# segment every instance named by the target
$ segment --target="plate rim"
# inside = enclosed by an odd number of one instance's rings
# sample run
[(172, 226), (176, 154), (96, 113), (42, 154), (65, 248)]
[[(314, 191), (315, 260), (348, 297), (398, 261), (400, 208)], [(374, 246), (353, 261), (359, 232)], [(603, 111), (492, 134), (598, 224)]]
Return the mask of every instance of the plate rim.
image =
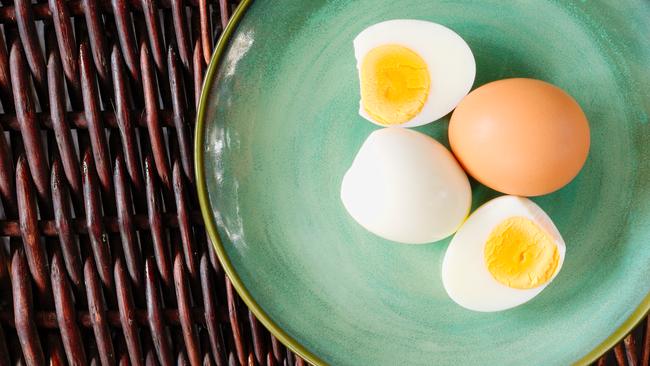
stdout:
[[(212, 206), (208, 197), (207, 187), (204, 171), (204, 151), (202, 142), (204, 137), (205, 121), (208, 97), (223, 54), (228, 45), (233, 34), (247, 10), (255, 0), (242, 0), (233, 13), (218, 41), (206, 71), (198, 105), (194, 145), (194, 159), (198, 198), (200, 207), (206, 230), (219, 260), (231, 283), (244, 302), (257, 318), (280, 342), (311, 364), (317, 366), (327, 366), (325, 362), (288, 334), (270, 318), (249, 292), (230, 261), (217, 230), (217, 225), (212, 212)], [(647, 314), (650, 310), (650, 291), (628, 318), (612, 333), (596, 347), (573, 364), (577, 366), (586, 366), (594, 362), (624, 338)]]

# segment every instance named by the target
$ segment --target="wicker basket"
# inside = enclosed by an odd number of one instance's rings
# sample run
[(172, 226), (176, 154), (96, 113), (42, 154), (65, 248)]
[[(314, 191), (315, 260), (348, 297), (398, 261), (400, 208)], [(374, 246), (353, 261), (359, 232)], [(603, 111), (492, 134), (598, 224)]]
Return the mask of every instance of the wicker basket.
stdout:
[[(17, 0), (0, 5), (0, 100), (3, 108), (0, 117), (0, 251), (0, 366), (17, 364), (38, 365), (132, 364), (283, 365), (304, 364), (264, 329), (241, 302), (224, 274), (206, 237), (196, 200), (192, 153), (194, 117), (204, 71), (210, 59), (213, 45), (237, 2), (232, 1), (178, 0), (69, 0), (29, 1)], [(647, 321), (599, 362), (648, 366), (650, 347)]]

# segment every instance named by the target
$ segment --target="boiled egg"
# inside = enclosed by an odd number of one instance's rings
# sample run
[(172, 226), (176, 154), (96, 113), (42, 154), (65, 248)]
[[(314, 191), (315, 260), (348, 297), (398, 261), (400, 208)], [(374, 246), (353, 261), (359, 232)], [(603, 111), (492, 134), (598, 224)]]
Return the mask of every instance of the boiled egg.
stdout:
[(466, 309), (483, 312), (500, 311), (521, 305), (538, 295), (558, 274), (562, 266), (565, 255), (565, 244), (559, 232), (549, 217), (542, 209), (529, 199), (515, 196), (502, 196), (487, 202), (475, 211), (459, 229), (451, 241), (444, 257), (442, 268), (442, 279), (444, 287), (451, 299)]
[(361, 99), (359, 113), (365, 119), (382, 126), (392, 126), (413, 127), (432, 122), (448, 114), (470, 90), (475, 78), (476, 67), (472, 52), (466, 42), (456, 33), (443, 25), (421, 20), (397, 19), (374, 24), (362, 31), (353, 41), (354, 50), (359, 74)]
[(588, 121), (579, 104), (567, 93), (556, 86), (540, 80), (521, 78), (515, 78), (495, 81), (477, 88), (462, 100), (452, 115), (448, 129), (449, 139), (452, 150), (467, 172), (481, 183), (502, 193), (523, 196), (536, 196), (551, 193), (565, 186), (577, 176), (587, 159), (590, 143), (590, 133)]
[(383, 238), (402, 243), (417, 244), (433, 242), (444, 238), (454, 233), (469, 213), (471, 202), (471, 189), (466, 175), (448, 149), (434, 139), (424, 134), (412, 130), (400, 128), (383, 128), (371, 133), (361, 147), (342, 181), (340, 194), (342, 203), (353, 219), (367, 230)]

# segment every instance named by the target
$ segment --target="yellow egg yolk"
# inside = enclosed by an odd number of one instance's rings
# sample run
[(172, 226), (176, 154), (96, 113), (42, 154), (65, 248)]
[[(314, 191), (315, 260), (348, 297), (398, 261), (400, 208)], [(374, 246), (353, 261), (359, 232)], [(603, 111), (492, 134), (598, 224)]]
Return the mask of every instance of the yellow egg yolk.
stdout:
[(489, 271), (497, 281), (512, 288), (521, 289), (530, 289), (544, 284), (551, 280), (559, 264), (559, 255), (556, 242), (550, 235), (531, 220), (524, 217), (511, 217), (501, 222), (490, 234), (484, 250), (485, 260)]
[(379, 123), (386, 125), (397, 125), (409, 121), (421, 111), (427, 99), (430, 88), (430, 78), (428, 68), (424, 60), (415, 52), (405, 47), (398, 45), (384, 45), (372, 49), (364, 58), (360, 68), (361, 94), (362, 106), (369, 116)]

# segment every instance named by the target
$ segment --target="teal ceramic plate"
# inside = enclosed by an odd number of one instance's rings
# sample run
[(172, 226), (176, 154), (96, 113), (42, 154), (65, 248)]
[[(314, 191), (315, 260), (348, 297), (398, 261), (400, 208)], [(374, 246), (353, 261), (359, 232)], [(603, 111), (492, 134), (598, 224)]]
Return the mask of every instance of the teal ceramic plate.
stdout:
[[(621, 338), (648, 311), (650, 283), (650, 71), (650, 1), (358, 0), (244, 1), (221, 41), (209, 69), (198, 116), (196, 156), (199, 193), (208, 229), (225, 269), (247, 304), (281, 340), (315, 364), (352, 365), (560, 365), (590, 362)], [(488, 314), (469, 312), (447, 298), (440, 279), (441, 262), (449, 240), (423, 246), (407, 246), (384, 241), (363, 230), (348, 216), (339, 199), (339, 183), (363, 141), (377, 127), (358, 116), (359, 89), (351, 40), (368, 25), (395, 17), (435, 21), (456, 30), (471, 46), (477, 61), (477, 78), (474, 87), (504, 77), (532, 77), (550, 81), (571, 93), (584, 108), (592, 127), (592, 147), (588, 161), (578, 178), (559, 192), (534, 199), (553, 219), (567, 242), (566, 260), (559, 276), (540, 296), (516, 309)], [(417, 129), (445, 143), (448, 118)], [(474, 207), (497, 195), (474, 183)]]

